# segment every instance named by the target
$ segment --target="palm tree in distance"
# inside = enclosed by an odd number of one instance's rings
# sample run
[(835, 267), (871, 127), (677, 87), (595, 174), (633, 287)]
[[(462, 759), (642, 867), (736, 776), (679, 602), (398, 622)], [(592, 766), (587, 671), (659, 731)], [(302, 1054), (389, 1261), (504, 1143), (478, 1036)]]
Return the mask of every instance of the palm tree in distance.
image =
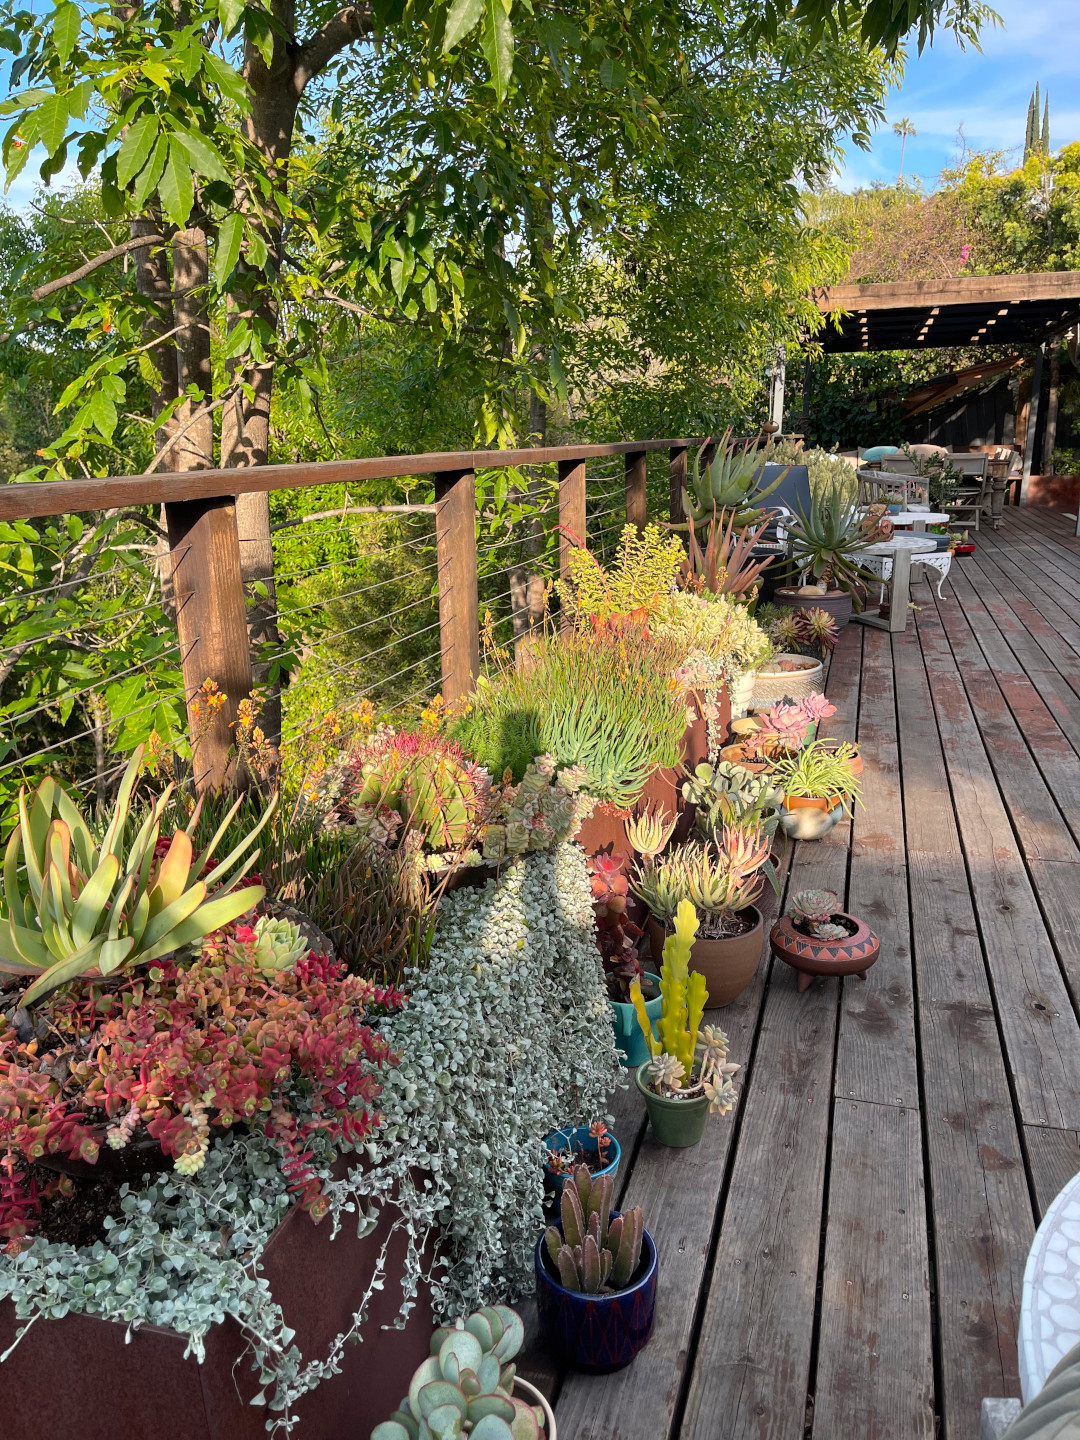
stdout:
[(917, 133), (910, 119), (905, 117), (893, 124), (893, 133), (901, 139), (901, 152), (898, 176), (898, 184), (903, 174), (906, 139), (916, 137)]

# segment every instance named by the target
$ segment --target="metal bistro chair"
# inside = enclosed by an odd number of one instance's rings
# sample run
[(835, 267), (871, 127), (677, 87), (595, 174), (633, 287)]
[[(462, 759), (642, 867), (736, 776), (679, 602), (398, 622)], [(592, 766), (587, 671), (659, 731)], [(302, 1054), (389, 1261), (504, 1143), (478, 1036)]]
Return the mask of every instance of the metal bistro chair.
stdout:
[(964, 478), (958, 484), (954, 499), (949, 506), (950, 513), (958, 523), (970, 524), (975, 530), (979, 530), (982, 515), (991, 516), (992, 477), (989, 471), (990, 456), (984, 453), (952, 453), (946, 457), (948, 464), (961, 472)]

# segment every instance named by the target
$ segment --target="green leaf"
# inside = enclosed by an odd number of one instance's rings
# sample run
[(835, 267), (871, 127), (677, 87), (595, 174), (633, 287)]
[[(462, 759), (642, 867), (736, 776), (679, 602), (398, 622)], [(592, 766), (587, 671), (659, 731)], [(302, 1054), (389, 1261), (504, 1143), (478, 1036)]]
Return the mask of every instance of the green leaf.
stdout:
[(180, 228), (186, 227), (194, 201), (194, 194), (191, 170), (183, 147), (174, 135), (169, 141), (167, 158), (158, 189), (162, 204), (168, 218)]
[(500, 101), (505, 98), (509, 86), (513, 57), (513, 32), (508, 13), (502, 0), (483, 0), (484, 20), (481, 36), (481, 46), (490, 69), (492, 82)]
[(189, 131), (177, 130), (174, 137), (186, 152), (193, 169), (208, 179), (229, 182), (229, 176), (216, 149), (201, 136)]
[(81, 26), (81, 16), (77, 6), (69, 1), (57, 7), (53, 22), (53, 44), (62, 63), (66, 64), (75, 46)]
[(219, 227), (213, 270), (213, 278), (216, 288), (222, 289), (233, 272), (239, 257), (243, 230), (243, 221), (240, 214), (234, 213), (227, 216)]
[(149, 160), (140, 173), (134, 191), (134, 202), (137, 208), (141, 209), (157, 186), (162, 174), (168, 153), (169, 142), (167, 136), (161, 135)]
[(155, 115), (145, 115), (138, 118), (129, 128), (117, 156), (116, 174), (117, 184), (124, 189), (143, 168), (150, 155), (160, 125)]
[(68, 118), (67, 97), (55, 93), (39, 107), (35, 114), (37, 138), (50, 156), (60, 148), (66, 133)]
[(235, 69), (211, 51), (205, 52), (204, 67), (212, 80), (219, 88), (224, 96), (246, 111), (249, 105), (249, 94), (245, 81)]
[(443, 42), (443, 54), (447, 53), (457, 45), (479, 22), (484, 10), (484, 0), (453, 0), (446, 17)]
[(244, 0), (218, 0), (218, 11), (223, 31), (226, 37), (230, 37), (239, 24), (245, 8)]

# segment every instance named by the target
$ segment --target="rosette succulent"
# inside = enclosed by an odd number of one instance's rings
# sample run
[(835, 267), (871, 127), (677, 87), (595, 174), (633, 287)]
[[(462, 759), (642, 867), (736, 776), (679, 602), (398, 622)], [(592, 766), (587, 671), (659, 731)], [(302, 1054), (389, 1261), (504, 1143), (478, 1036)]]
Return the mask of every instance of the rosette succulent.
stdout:
[(257, 920), (253, 929), (253, 958), (259, 970), (264, 974), (270, 975), (293, 967), (307, 953), (309, 948), (297, 924), (286, 919), (263, 916)]
[(792, 901), (791, 914), (794, 920), (803, 924), (811, 935), (820, 940), (847, 940), (850, 932), (843, 926), (832, 922), (832, 916), (840, 911), (840, 903), (835, 893), (821, 890), (817, 891), (808, 890), (797, 893)]
[(431, 1343), (431, 1355), (417, 1370), (399, 1409), (372, 1431), (371, 1440), (451, 1440), (468, 1435), (473, 1440), (538, 1440), (543, 1432), (543, 1412), (512, 1394), (516, 1366), (511, 1363), (524, 1341), (524, 1328), (515, 1311), (500, 1305), (481, 1309), (456, 1325), (435, 1330)]

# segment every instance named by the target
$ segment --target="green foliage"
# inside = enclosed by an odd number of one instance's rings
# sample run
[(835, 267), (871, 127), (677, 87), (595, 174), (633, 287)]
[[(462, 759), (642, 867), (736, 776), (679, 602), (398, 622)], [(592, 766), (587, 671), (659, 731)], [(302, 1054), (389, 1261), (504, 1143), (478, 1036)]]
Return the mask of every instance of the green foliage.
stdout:
[(558, 589), (564, 612), (586, 627), (593, 618), (603, 621), (640, 612), (651, 614), (662, 600), (671, 593), (685, 558), (683, 546), (675, 536), (662, 536), (659, 525), (650, 522), (639, 535), (637, 526), (627, 524), (623, 529), (618, 550), (612, 563), (605, 567), (584, 544), (571, 548), (569, 556), (569, 581), (558, 580)]
[(853, 773), (851, 761), (855, 753), (854, 747), (846, 742), (836, 746), (820, 741), (813, 741), (796, 755), (778, 759), (773, 768), (773, 781), (786, 795), (840, 802), (849, 810), (852, 802), (859, 799), (862, 779)]
[(529, 764), (519, 785), (504, 787), (484, 829), (483, 836), (483, 855), (486, 860), (500, 863), (508, 857), (517, 858), (529, 852), (547, 849), (572, 837), (588, 802), (575, 796), (583, 778), (583, 772), (567, 768), (557, 773), (551, 757), (545, 756)]
[(542, 638), (528, 647), (526, 664), (520, 669), (507, 669), (478, 685), (469, 709), (455, 724), (454, 737), (496, 776), (509, 767), (516, 778), (515, 765), (532, 758), (504, 744), (504, 736), (518, 746), (524, 734), (536, 734), (536, 753), (549, 754), (559, 767), (581, 767), (587, 775), (582, 787), (597, 800), (622, 807), (634, 805), (653, 770), (678, 764), (685, 722), (685, 703), (673, 676), (682, 657), (677, 647), (666, 641), (650, 640), (638, 626), (625, 629)]
[[(22, 791), (19, 797), (19, 822), (8, 841), (4, 863), (4, 909), (8, 934), (0, 945), (0, 970), (33, 978), (21, 1001), (27, 1006), (74, 978), (106, 976), (185, 948), (248, 911), (266, 893), (261, 885), (234, 890), (236, 883), (257, 859), (257, 852), (239, 865), (257, 837), (258, 825), (220, 863), (211, 859), (220, 831), (196, 858), (187, 831), (178, 831), (160, 860), (155, 852), (168, 791), (156, 803), (132, 841), (126, 842), (127, 815), (143, 755), (139, 748), (128, 764), (110, 821), (100, 846), (65, 789), (52, 779), (43, 780), (29, 806)], [(219, 894), (211, 889), (218, 879), (224, 882)]]
[(785, 470), (765, 484), (766, 456), (759, 449), (757, 442), (746, 444), (731, 443), (729, 435), (725, 435), (712, 461), (702, 463), (704, 445), (694, 454), (690, 472), (691, 497), (684, 489), (682, 500), (684, 512), (699, 524), (731, 511), (736, 526), (743, 527), (760, 522), (765, 502), (787, 474)]
[(792, 567), (797, 574), (811, 574), (816, 581), (849, 591), (858, 604), (858, 587), (869, 575), (860, 564), (858, 556), (867, 543), (867, 523), (854, 500), (846, 497), (841, 486), (837, 485), (822, 494), (812, 495), (808, 509), (797, 504), (797, 519), (789, 523), (788, 533), (792, 546)]

